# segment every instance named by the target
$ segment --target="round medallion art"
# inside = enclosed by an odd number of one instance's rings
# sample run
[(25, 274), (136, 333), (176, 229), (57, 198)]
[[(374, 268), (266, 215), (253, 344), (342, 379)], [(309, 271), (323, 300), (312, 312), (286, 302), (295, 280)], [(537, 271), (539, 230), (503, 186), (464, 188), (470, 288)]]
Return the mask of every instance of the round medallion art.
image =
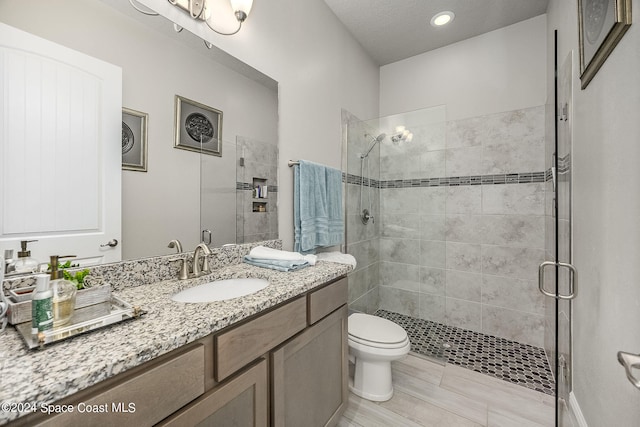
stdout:
[(190, 113), (185, 120), (185, 129), (188, 135), (195, 141), (204, 143), (208, 143), (213, 139), (215, 131), (212, 123), (207, 117), (200, 113)]
[(134, 135), (130, 127), (126, 123), (122, 122), (122, 154), (126, 154), (133, 148), (135, 140)]

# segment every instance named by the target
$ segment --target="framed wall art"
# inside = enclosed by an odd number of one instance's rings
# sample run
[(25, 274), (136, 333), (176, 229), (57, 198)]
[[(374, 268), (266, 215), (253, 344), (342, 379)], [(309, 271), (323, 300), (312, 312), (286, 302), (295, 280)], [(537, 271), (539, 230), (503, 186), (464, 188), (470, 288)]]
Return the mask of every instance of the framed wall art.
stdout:
[(216, 156), (222, 156), (222, 121), (223, 115), (222, 111), (216, 109), (186, 98), (176, 95), (175, 100), (175, 140), (174, 147)]
[(612, 52), (631, 24), (631, 0), (578, 0), (580, 68), (581, 74), (581, 88), (584, 90)]
[(147, 172), (147, 137), (148, 115), (149, 114), (126, 108), (122, 108), (122, 169), (125, 170)]

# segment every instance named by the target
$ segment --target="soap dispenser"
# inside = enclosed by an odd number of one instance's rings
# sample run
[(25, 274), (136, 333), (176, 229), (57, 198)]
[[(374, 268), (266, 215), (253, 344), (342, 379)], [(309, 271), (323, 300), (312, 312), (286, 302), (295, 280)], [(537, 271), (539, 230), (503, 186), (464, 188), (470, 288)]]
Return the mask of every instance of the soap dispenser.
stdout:
[(15, 273), (33, 273), (37, 271), (39, 265), (38, 261), (31, 257), (31, 252), (27, 248), (28, 243), (35, 242), (38, 240), (22, 240), (21, 243), (21, 251), (18, 252), (18, 258), (10, 264), (8, 270)]
[(51, 329), (54, 322), (52, 306), (52, 292), (49, 284), (49, 277), (44, 274), (36, 276), (36, 288), (33, 293), (32, 300), (32, 334), (36, 335), (40, 332)]
[(67, 256), (59, 256), (55, 255), (50, 257), (51, 273), (50, 272), (51, 286), (53, 293), (53, 326), (56, 327), (65, 325), (71, 320), (75, 307), (77, 288), (76, 284), (66, 279), (62, 278), (62, 274), (59, 269), (59, 259), (75, 257), (75, 255)]

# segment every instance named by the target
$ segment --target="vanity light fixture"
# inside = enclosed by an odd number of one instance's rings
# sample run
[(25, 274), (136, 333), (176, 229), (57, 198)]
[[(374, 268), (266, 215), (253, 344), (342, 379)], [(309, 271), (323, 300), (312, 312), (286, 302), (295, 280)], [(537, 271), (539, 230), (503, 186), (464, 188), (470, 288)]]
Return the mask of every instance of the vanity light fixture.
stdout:
[(450, 11), (444, 11), (438, 13), (431, 18), (430, 24), (435, 27), (440, 27), (445, 25), (453, 21), (455, 17), (454, 13)]
[(210, 22), (213, 8), (212, 4), (214, 0), (167, 0), (172, 4), (188, 12), (191, 18), (204, 21), (211, 30), (222, 35), (232, 35), (238, 33), (251, 10), (253, 2), (253, 0), (228, 0), (238, 23), (238, 27), (235, 31), (227, 32), (220, 31), (213, 27)]

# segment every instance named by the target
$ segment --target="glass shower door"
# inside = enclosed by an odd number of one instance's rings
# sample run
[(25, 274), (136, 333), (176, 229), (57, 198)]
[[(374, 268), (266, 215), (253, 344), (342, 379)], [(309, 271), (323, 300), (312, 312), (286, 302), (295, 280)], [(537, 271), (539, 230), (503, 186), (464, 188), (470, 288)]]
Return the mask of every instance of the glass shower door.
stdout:
[[(557, 261), (571, 266), (572, 260), (571, 196), (572, 184), (571, 156), (572, 152), (572, 92), (573, 60), (571, 52), (563, 63), (558, 74), (557, 127), (556, 169), (557, 173), (556, 201), (556, 221)], [(569, 396), (572, 388), (572, 339), (571, 335), (572, 303), (572, 298), (561, 297), (557, 299), (556, 314), (556, 331), (557, 343), (556, 347), (557, 421), (560, 426), (572, 424), (567, 420)], [(562, 296), (576, 296), (575, 272), (566, 267), (557, 269), (557, 295)]]
[(225, 244), (236, 242), (236, 142), (223, 140), (221, 144), (222, 148), (220, 157), (201, 152), (200, 157), (200, 233), (199, 240), (211, 247), (220, 247)]

